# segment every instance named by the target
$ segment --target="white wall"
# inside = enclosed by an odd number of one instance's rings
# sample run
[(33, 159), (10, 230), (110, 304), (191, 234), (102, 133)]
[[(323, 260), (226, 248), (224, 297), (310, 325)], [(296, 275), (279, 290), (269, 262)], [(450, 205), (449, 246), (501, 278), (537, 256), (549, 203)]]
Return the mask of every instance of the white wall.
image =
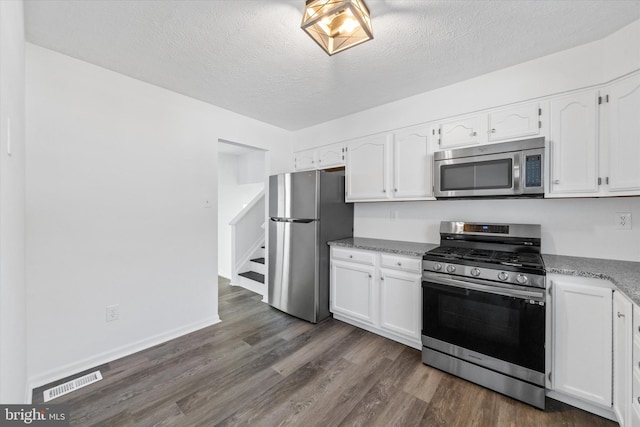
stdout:
[[(283, 172), (291, 165), (290, 136), (288, 132), (34, 45), (27, 44), (27, 196), (28, 370), (32, 387), (45, 383), (217, 321), (217, 205), (205, 208), (205, 200), (217, 200), (218, 139), (237, 141), (267, 150), (267, 166), (271, 173)], [(107, 305), (119, 304), (120, 320), (107, 323), (104, 318)]]
[[(640, 68), (640, 20), (601, 40), (505, 69), (299, 131), (294, 134), (295, 141), (299, 141), (293, 149), (298, 150), (440, 119), (446, 117), (604, 83)], [(547, 253), (640, 261), (640, 197), (603, 199), (448, 201), (386, 203), (356, 203), (353, 232), (356, 236), (438, 243), (438, 227), (440, 220), (504, 221), (518, 223), (541, 223), (543, 230), (543, 251)], [(615, 230), (614, 217), (615, 212), (632, 212), (635, 223), (632, 231)]]
[[(355, 204), (354, 234), (359, 237), (366, 237), (434, 243), (439, 243), (439, 224), (441, 220), (481, 221), (542, 224), (542, 249), (544, 253), (598, 258), (640, 261), (640, 196), (603, 199), (547, 199), (428, 201), (424, 202), (368, 203)], [(633, 230), (616, 230), (615, 212), (632, 212)]]
[(294, 151), (305, 149), (440, 119), (456, 115), (504, 105), (604, 83), (640, 68), (640, 19), (604, 39), (497, 71), (445, 87), (360, 112), (298, 131), (294, 135), (296, 143)]
[[(231, 154), (219, 153), (218, 182), (218, 274), (231, 280), (233, 272), (231, 249), (231, 227), (229, 223), (265, 186), (264, 166), (262, 166), (261, 182), (243, 183), (251, 180), (246, 175), (254, 175), (260, 163), (258, 157), (264, 156), (262, 152), (250, 153), (240, 156)], [(251, 174), (247, 170), (254, 170)]]
[(266, 178), (265, 171), (264, 152), (260, 150), (255, 150), (238, 156), (237, 163), (237, 184), (244, 184), (265, 183)]
[[(25, 46), (23, 10), (22, 1), (0, 1), (0, 95), (0, 180), (0, 403), (26, 403), (26, 329), (24, 216), (25, 212), (25, 88), (24, 65)], [(11, 154), (9, 155), (9, 141)]]

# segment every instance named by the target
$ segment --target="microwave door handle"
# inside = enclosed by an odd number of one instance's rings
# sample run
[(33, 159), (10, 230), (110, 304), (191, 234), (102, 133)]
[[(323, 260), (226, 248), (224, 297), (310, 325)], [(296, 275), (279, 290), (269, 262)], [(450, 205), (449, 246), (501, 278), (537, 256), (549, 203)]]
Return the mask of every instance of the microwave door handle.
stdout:
[(514, 194), (523, 194), (522, 181), (523, 183), (522, 176), (523, 172), (522, 163), (522, 157), (521, 153), (514, 153), (513, 160), (513, 186)]

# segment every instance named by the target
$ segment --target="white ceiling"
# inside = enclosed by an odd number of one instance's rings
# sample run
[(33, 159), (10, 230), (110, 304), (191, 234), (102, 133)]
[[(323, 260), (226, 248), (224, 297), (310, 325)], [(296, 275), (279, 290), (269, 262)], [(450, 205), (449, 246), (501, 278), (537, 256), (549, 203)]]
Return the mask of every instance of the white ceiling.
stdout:
[(366, 0), (372, 15), (374, 40), (329, 58), (300, 27), (305, 0), (216, 0), (205, 1), (173, 0), (156, 1), (141, 0), (27, 0), (25, 4), (26, 36), (28, 41), (153, 84), (289, 130), (296, 130), (343, 116), (602, 38), (640, 17), (640, 0), (446, 0)]

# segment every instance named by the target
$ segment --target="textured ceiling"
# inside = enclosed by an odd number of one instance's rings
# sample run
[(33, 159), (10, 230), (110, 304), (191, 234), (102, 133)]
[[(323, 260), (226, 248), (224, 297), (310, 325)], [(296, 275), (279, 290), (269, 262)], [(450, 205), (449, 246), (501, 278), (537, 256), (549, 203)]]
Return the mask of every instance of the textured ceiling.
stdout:
[(268, 123), (290, 130), (299, 129), (426, 91), (602, 38), (640, 17), (640, 0), (533, 0), (477, 0), (473, 1), (391, 0), (366, 0), (372, 15), (374, 40), (329, 58), (300, 28), (304, 0), (215, 0), (205, 1), (171, 0), (156, 1), (50, 0), (27, 0), (25, 4), (26, 38), (30, 42)]

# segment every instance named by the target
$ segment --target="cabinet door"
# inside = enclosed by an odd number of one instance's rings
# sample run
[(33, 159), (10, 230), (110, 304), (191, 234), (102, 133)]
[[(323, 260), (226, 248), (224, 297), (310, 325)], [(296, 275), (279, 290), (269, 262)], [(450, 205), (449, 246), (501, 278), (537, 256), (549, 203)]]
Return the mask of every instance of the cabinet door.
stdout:
[(588, 285), (586, 281), (569, 277), (559, 279), (556, 275), (551, 282), (553, 297), (553, 357), (552, 379), (553, 389), (575, 397), (611, 408), (612, 399), (612, 290), (605, 287)]
[(374, 288), (374, 268), (347, 262), (332, 260), (331, 265), (330, 298), (331, 303), (330, 306), (333, 313), (341, 314), (371, 324), (375, 324), (375, 312), (376, 302)]
[(604, 143), (608, 145), (609, 157), (609, 192), (632, 192), (637, 195), (640, 189), (640, 74), (621, 81), (610, 86), (607, 92), (609, 102), (603, 105), (607, 112), (607, 137)]
[(619, 423), (621, 427), (628, 427), (631, 417), (632, 393), (632, 340), (633, 336), (632, 325), (632, 303), (624, 296), (618, 292), (613, 292), (613, 353), (614, 359), (613, 366), (614, 370), (613, 381), (613, 408)]
[(550, 133), (549, 137), (551, 165), (550, 194), (567, 196), (598, 192), (598, 130), (597, 91), (587, 91), (557, 98), (551, 100), (550, 107)]
[(392, 135), (383, 134), (359, 139), (347, 144), (346, 173), (346, 201), (383, 200), (388, 199), (391, 194), (389, 190), (388, 180), (390, 173), (391, 164), (389, 160), (390, 142)]
[(311, 170), (316, 168), (315, 162), (315, 150), (306, 150), (300, 151), (295, 153), (294, 158), (294, 168), (296, 171)]
[(488, 113), (488, 139), (492, 142), (523, 137), (539, 135), (541, 126), (540, 121), (540, 115), (541, 111), (538, 103), (532, 103), (494, 111)]
[(405, 130), (394, 135), (393, 163), (394, 167), (393, 176), (393, 198), (424, 199), (432, 197), (433, 193), (432, 181), (433, 157), (429, 142), (429, 127), (423, 127)]
[(438, 130), (439, 136), (439, 149), (446, 149), (452, 147), (471, 145), (475, 145), (482, 142), (481, 116), (477, 115), (458, 118), (440, 123)]
[(400, 334), (419, 342), (421, 330), (421, 276), (417, 274), (411, 274), (392, 270), (380, 269), (380, 327), (395, 333)]
[(323, 169), (344, 166), (344, 144), (333, 144), (328, 146), (318, 148), (316, 152), (317, 162), (317, 169)]

